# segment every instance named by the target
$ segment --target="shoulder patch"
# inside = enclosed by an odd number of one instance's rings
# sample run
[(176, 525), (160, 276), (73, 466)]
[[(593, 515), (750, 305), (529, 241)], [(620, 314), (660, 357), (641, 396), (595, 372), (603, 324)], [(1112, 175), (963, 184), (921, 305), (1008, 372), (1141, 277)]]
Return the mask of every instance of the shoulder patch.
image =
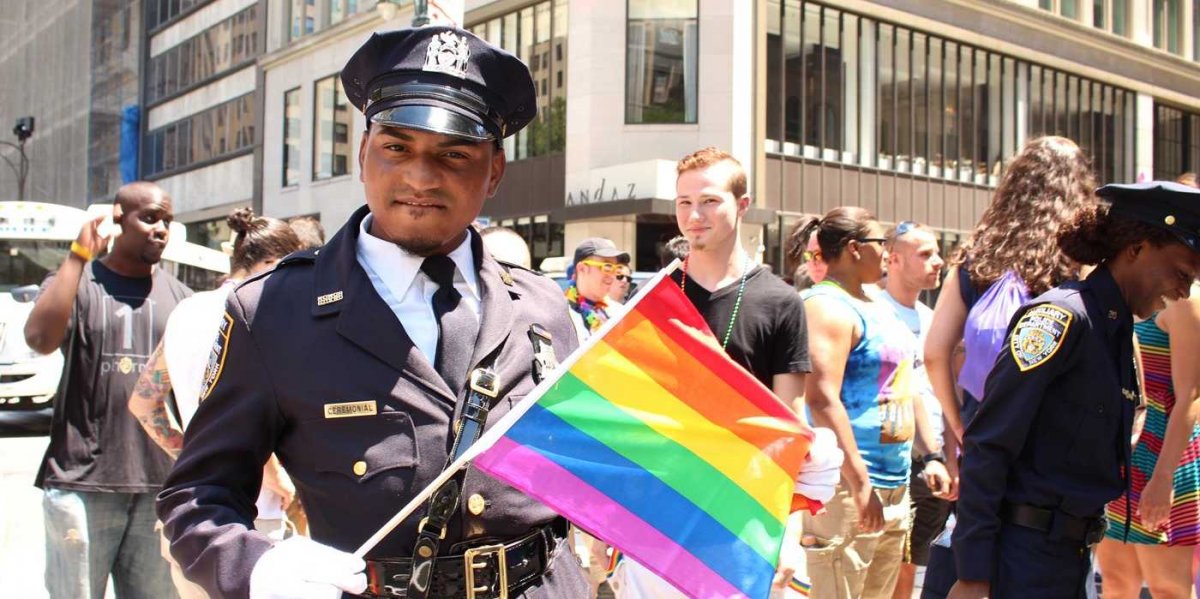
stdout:
[(1010, 339), (1010, 351), (1021, 372), (1029, 371), (1049, 361), (1056, 353), (1060, 347), (1073, 318), (1073, 313), (1063, 308), (1048, 304), (1042, 304), (1029, 309), (1017, 322)]
[(204, 373), (199, 400), (204, 401), (210, 394), (220, 379), (228, 350), (230, 333), (233, 323), (233, 317), (226, 311), (223, 316), (217, 337), (214, 342)]

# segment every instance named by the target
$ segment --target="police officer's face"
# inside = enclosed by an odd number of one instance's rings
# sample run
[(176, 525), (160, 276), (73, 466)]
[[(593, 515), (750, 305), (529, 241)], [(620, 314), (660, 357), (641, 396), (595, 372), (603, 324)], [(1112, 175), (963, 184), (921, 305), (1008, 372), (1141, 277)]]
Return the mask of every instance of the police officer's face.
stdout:
[(440, 134), (373, 124), (361, 141), (359, 157), (361, 176), (368, 204), (374, 218), (371, 233), (417, 255), (447, 254), (461, 243), (471, 222), (477, 217), (485, 201), (495, 193), (505, 169), (505, 154), (490, 142), (475, 142)]
[(1132, 312), (1140, 318), (1147, 318), (1165, 307), (1165, 302), (1177, 300), (1188, 297), (1192, 283), (1200, 274), (1200, 255), (1181, 243), (1172, 242), (1160, 248), (1144, 242), (1126, 250), (1132, 254), (1131, 272), (1133, 281), (1122, 285), (1122, 291)]
[(118, 252), (149, 265), (158, 264), (169, 239), (169, 227), (173, 219), (172, 200), (164, 193), (157, 189), (152, 192), (147, 192), (125, 203), (118, 203), (114, 212), (114, 221), (121, 227), (121, 235), (117, 237), (114, 243), (114, 252)]
[(747, 210), (750, 200), (749, 196), (735, 197), (728, 187), (737, 167), (730, 162), (719, 162), (706, 168), (687, 171), (679, 175), (676, 183), (677, 195), (675, 205), (678, 228), (689, 242), (691, 251), (703, 251), (726, 246), (735, 241), (738, 220)]

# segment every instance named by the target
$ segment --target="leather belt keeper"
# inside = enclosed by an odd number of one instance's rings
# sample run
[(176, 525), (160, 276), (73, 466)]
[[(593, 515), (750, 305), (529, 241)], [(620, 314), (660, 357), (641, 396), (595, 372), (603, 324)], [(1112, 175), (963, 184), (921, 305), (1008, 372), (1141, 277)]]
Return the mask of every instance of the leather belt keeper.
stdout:
[[(437, 598), (504, 599), (518, 596), (545, 574), (557, 546), (563, 537), (557, 534), (555, 525), (545, 525), (514, 541), (505, 544), (477, 541), (459, 554), (436, 557), (433, 561), (431, 585), (428, 596)], [(368, 584), (365, 596), (376, 598), (406, 598), (413, 565), (411, 558), (382, 559), (366, 559)]]
[(1006, 504), (1002, 507), (1002, 520), (1020, 526), (1040, 531), (1052, 536), (1080, 543), (1087, 546), (1097, 543), (1103, 538), (1107, 523), (1103, 516), (1089, 518), (1074, 516), (1061, 511), (1020, 504)]

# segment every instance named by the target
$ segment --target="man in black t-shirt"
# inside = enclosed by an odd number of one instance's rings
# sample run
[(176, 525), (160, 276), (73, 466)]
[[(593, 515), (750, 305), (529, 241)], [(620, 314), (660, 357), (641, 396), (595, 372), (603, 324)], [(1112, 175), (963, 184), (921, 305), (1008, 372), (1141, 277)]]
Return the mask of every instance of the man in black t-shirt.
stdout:
[[(677, 196), (675, 202), (677, 223), (691, 248), (682, 268), (671, 275), (698, 310), (728, 355), (752, 374), (803, 418), (805, 375), (811, 371), (803, 304), (796, 291), (757, 262), (741, 245), (740, 222), (750, 204), (745, 171), (732, 155), (712, 147), (697, 151), (678, 162)], [(831, 432), (818, 433), (797, 485), (797, 492), (812, 500), (827, 501), (833, 496), (842, 457)], [(625, 559), (614, 573), (612, 583), (619, 599), (683, 597), (678, 592), (638, 563)], [(785, 548), (781, 572), (790, 572), (788, 552), (797, 548)], [(776, 588), (788, 581), (777, 578)]]
[(176, 597), (155, 529), (154, 498), (172, 465), (167, 455), (155, 446), (126, 407), (138, 375), (161, 336), (171, 309), (192, 291), (157, 265), (167, 244), (173, 202), (156, 184), (140, 182), (121, 187), (113, 207), (113, 222), (121, 228), (111, 252), (98, 261), (92, 259), (106, 248), (109, 240), (100, 233), (103, 216), (85, 223), (62, 266), (46, 278), (24, 330), (28, 346), (43, 354), (63, 349), (66, 361), (54, 407), (50, 442), (35, 483), (45, 490), (46, 586), (52, 598), (102, 597), (111, 572), (118, 597)]
[(793, 288), (756, 262), (742, 246), (740, 238), (740, 222), (751, 201), (746, 192), (746, 177), (743, 168), (732, 156), (714, 148), (706, 148), (684, 158), (678, 165), (676, 212), (678, 226), (688, 242), (690, 250), (683, 267), (672, 275), (706, 321), (731, 358), (752, 373), (786, 403), (801, 411), (803, 404), (805, 374), (811, 371), (803, 303)]

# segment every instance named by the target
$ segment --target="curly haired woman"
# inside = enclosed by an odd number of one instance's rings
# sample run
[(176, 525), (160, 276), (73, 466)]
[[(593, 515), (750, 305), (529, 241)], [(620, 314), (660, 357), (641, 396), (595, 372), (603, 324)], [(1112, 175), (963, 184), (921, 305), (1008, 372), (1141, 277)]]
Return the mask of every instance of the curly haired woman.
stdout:
[[(1060, 251), (1055, 241), (1059, 230), (1083, 209), (1095, 204), (1095, 182), (1088, 157), (1073, 141), (1062, 137), (1048, 136), (1030, 140), (1010, 162), (992, 200), (969, 237), (953, 255), (935, 307), (933, 320), (924, 349), (925, 367), (946, 419), (944, 446), (952, 483), (951, 499), (957, 494), (958, 466), (954, 458), (961, 443), (966, 421), (973, 415), (983, 391), (983, 383), (996, 358), (1008, 324), (1020, 301), (991, 301), (994, 296), (1005, 293), (1029, 299), (1079, 275), (1079, 265)], [(923, 597), (945, 597), (956, 578), (949, 551), (939, 548), (931, 551)], [(957, 378), (951, 365), (956, 350), (967, 339), (965, 362)], [(957, 389), (960, 385), (963, 391), (960, 405)]]

